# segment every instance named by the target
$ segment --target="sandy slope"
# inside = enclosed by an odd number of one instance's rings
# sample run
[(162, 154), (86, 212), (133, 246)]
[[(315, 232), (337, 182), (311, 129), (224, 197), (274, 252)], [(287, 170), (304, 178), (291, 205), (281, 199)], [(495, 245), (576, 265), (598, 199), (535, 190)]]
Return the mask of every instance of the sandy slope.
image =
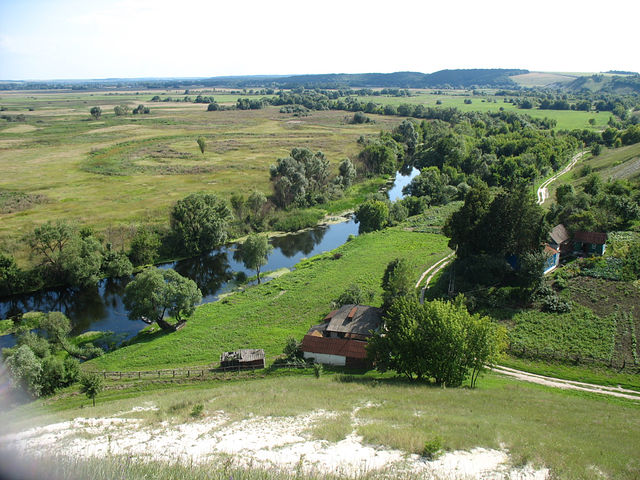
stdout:
[(0, 449), (23, 451), (53, 452), (82, 457), (117, 455), (130, 455), (141, 459), (169, 461), (178, 460), (203, 463), (230, 456), (236, 464), (278, 468), (294, 472), (300, 465), (305, 471), (351, 475), (374, 470), (380, 470), (403, 474), (416, 478), (456, 479), (460, 478), (537, 480), (548, 478), (548, 469), (535, 470), (530, 466), (518, 468), (512, 466), (507, 451), (478, 448), (468, 451), (449, 452), (434, 461), (427, 461), (422, 457), (397, 450), (363, 444), (362, 438), (356, 434), (358, 409), (371, 407), (365, 405), (355, 408), (351, 416), (355, 431), (339, 442), (312, 439), (308, 431), (315, 422), (337, 414), (320, 410), (293, 417), (251, 417), (233, 422), (222, 410), (200, 418), (177, 423), (163, 421), (153, 424), (135, 417), (135, 412), (123, 412), (107, 418), (81, 418), (49, 425), (35, 427), (18, 433), (0, 436)]

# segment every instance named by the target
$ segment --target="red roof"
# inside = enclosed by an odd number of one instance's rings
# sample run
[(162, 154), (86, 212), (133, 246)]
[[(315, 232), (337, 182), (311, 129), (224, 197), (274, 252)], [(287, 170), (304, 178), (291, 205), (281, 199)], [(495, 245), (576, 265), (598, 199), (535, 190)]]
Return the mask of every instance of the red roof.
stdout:
[(558, 250), (555, 249), (550, 246), (551, 245), (545, 244), (544, 253), (550, 255), (554, 255), (558, 253), (559, 253)]
[(302, 342), (302, 349), (304, 352), (335, 355), (353, 358), (364, 359), (368, 357), (365, 350), (366, 342), (362, 341), (337, 338), (318, 337), (309, 335), (305, 335)]
[(600, 244), (601, 245), (606, 244), (607, 237), (606, 233), (595, 232), (591, 232), (579, 231), (574, 234), (574, 241), (584, 243)]

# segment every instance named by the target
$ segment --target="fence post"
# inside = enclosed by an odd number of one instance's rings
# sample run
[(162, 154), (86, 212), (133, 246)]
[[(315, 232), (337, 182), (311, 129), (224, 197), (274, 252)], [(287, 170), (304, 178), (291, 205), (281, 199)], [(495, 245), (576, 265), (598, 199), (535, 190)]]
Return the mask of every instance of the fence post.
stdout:
[(138, 374), (139, 380), (141, 377), (141, 373), (139, 370)]
[(187, 370), (187, 377), (191, 376), (190, 375), (190, 370)]
[(103, 372), (104, 379), (106, 379), (106, 371)]
[(173, 376), (175, 379), (175, 370), (173, 370)]
[(119, 378), (122, 379), (122, 371), (120, 371), (119, 374)]

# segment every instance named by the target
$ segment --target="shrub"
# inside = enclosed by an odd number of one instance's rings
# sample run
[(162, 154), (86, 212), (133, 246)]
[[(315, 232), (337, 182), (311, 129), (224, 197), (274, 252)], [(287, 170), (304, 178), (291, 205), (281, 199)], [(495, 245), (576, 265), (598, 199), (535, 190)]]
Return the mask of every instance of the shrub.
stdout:
[(335, 309), (348, 304), (367, 304), (371, 302), (375, 296), (375, 292), (370, 289), (366, 289), (356, 284), (352, 284), (336, 299), (332, 303), (332, 305)]
[(195, 405), (194, 405), (190, 413), (190, 417), (197, 418), (202, 416), (204, 408), (204, 404), (197, 404)]
[(425, 442), (422, 452), (422, 456), (429, 460), (435, 460), (439, 455), (442, 449), (442, 439), (438, 436), (434, 436), (432, 439)]
[(302, 344), (293, 337), (289, 337), (285, 346), (283, 350), (283, 354), (285, 355), (285, 359), (290, 362), (293, 362), (297, 360), (301, 360), (303, 357)]

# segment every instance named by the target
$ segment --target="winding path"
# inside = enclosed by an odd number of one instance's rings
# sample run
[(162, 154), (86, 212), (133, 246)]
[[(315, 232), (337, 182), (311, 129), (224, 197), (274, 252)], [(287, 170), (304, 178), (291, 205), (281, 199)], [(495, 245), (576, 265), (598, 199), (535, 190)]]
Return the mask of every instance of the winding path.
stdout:
[(424, 303), (424, 294), (434, 276), (443, 268), (449, 263), (451, 259), (455, 254), (455, 252), (451, 252), (451, 253), (431, 266), (427, 270), (423, 272), (416, 284), (414, 288), (418, 288), (418, 287), (426, 275), (430, 273), (430, 274), (427, 278), (424, 286), (421, 290), (420, 297), (420, 303)]
[(569, 171), (575, 166), (579, 159), (587, 153), (587, 151), (583, 151), (574, 155), (568, 165), (548, 179), (543, 182), (540, 186), (537, 191), (537, 201), (538, 205), (542, 205), (549, 197), (548, 186), (555, 180)]

